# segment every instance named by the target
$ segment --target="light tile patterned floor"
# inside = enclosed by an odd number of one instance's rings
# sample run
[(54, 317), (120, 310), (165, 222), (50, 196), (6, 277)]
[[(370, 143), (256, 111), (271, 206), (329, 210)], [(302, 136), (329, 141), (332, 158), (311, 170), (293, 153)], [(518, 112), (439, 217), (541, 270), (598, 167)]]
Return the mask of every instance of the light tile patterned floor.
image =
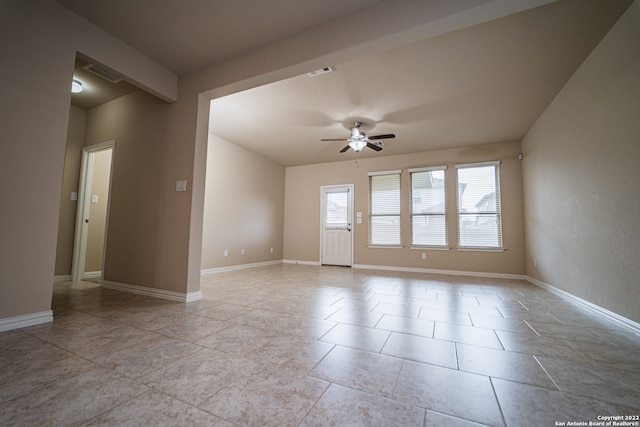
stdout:
[(640, 336), (523, 281), (371, 271), (334, 267), (279, 265), (206, 276), (202, 280), (203, 300), (185, 304), (103, 289), (94, 283), (56, 283), (53, 293), (54, 323), (0, 333), (0, 426), (130, 425), (135, 426), (442, 426), (554, 426), (556, 421), (597, 421), (598, 416), (640, 415)]

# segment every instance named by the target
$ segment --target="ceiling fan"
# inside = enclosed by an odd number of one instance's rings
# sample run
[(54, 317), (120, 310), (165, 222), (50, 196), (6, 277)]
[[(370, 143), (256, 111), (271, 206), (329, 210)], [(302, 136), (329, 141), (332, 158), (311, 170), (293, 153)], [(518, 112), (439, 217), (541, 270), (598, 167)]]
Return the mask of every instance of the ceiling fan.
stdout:
[(343, 153), (347, 151), (351, 148), (356, 152), (359, 152), (366, 147), (368, 147), (376, 151), (381, 151), (383, 148), (370, 141), (395, 138), (395, 134), (384, 134), (367, 137), (364, 132), (360, 131), (360, 127), (362, 126), (363, 122), (356, 121), (352, 127), (350, 127), (351, 134), (350, 138), (327, 139), (323, 139), (320, 141), (348, 141), (348, 145), (343, 148), (339, 153)]

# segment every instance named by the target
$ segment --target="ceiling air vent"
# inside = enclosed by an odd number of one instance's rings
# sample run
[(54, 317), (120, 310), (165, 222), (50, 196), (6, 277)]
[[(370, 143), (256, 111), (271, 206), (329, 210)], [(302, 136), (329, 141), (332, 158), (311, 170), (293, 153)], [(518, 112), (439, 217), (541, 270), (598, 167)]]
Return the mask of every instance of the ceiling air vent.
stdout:
[(330, 67), (325, 67), (320, 69), (309, 72), (306, 74), (310, 77), (314, 77), (323, 74), (328, 73), (333, 71), (334, 70)]
[(86, 64), (83, 68), (88, 71), (114, 84), (123, 80), (119, 77), (92, 64)]

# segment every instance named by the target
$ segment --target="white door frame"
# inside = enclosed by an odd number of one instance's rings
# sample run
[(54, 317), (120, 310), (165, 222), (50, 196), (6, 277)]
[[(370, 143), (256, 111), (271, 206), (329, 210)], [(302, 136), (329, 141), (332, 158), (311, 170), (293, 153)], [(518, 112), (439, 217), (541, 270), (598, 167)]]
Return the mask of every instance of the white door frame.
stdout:
[(89, 210), (90, 206), (93, 171), (93, 160), (96, 153), (102, 151), (112, 149), (112, 156), (110, 170), (105, 229), (105, 235), (102, 258), (102, 264), (101, 283), (104, 272), (104, 264), (106, 252), (111, 194), (112, 180), (115, 156), (115, 140), (110, 140), (104, 142), (89, 146), (83, 148), (79, 181), (78, 198), (77, 205), (72, 264), (71, 281), (77, 281), (82, 280), (85, 271), (86, 252), (88, 233)]
[(354, 220), (354, 184), (343, 184), (341, 185), (331, 185), (321, 186), (320, 197), (321, 197), (320, 206), (321, 211), (320, 214), (320, 264), (323, 265), (324, 261), (323, 257), (324, 253), (324, 226), (325, 204), (325, 199), (324, 195), (326, 190), (342, 188), (348, 188), (348, 203), (349, 207), (348, 216), (350, 236), (349, 236), (351, 243), (351, 250), (349, 267), (352, 267), (354, 262), (354, 226), (353, 228)]

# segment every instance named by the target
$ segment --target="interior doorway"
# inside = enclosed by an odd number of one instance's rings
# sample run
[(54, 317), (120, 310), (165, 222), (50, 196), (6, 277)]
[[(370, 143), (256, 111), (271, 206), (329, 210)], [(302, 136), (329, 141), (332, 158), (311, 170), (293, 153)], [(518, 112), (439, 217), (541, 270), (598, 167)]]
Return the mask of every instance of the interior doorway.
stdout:
[(326, 265), (352, 266), (353, 260), (353, 235), (352, 231), (353, 217), (353, 184), (348, 185), (332, 186), (325, 186), (321, 187), (321, 204), (322, 208), (321, 219), (321, 264)]
[(114, 155), (115, 151), (115, 141), (111, 140), (83, 148), (79, 181), (78, 198), (75, 233), (73, 251), (71, 281), (90, 280), (102, 282), (106, 247), (110, 197)]

